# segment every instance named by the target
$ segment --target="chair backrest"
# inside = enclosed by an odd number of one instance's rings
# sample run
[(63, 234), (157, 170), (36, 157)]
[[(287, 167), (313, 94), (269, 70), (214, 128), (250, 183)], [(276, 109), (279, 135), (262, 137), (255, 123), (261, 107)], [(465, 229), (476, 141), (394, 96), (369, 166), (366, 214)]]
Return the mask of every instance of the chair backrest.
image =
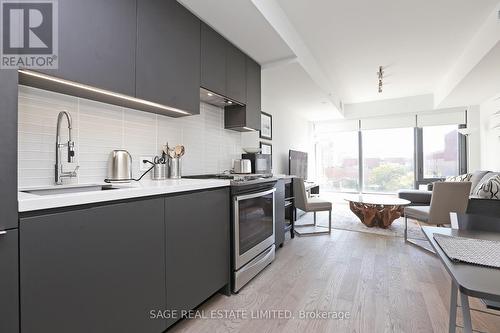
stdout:
[(449, 224), (451, 220), (449, 216), (450, 212), (463, 213), (466, 211), (471, 187), (471, 182), (435, 182), (433, 188), (429, 213), (429, 224)]
[(476, 214), (462, 214), (458, 213), (460, 214), (456, 214), (456, 218), (458, 226), (458, 229), (463, 230), (474, 230), (492, 232), (500, 232), (500, 218), (497, 217), (487, 216)]
[(301, 178), (293, 178), (292, 183), (293, 181), (293, 189), (294, 201), (295, 207), (304, 211), (307, 211), (307, 196), (304, 184), (304, 180)]

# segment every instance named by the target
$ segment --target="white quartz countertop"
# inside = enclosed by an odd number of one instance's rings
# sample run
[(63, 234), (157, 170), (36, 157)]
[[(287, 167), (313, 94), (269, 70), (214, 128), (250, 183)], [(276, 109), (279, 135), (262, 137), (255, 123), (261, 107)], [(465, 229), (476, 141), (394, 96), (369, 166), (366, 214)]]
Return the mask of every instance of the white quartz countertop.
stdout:
[(25, 188), (20, 189), (18, 193), (19, 212), (25, 212), (95, 203), (127, 199), (190, 191), (229, 186), (230, 184), (229, 180), (211, 179), (170, 179), (161, 181), (143, 180), (145, 181), (120, 184), (111, 184), (118, 189), (99, 191), (78, 192), (59, 194), (41, 195), (23, 192), (29, 190), (45, 189), (58, 188), (56, 189), (66, 188), (83, 187), (89, 185), (112, 185), (103, 183), (93, 184), (80, 184), (64, 186), (39, 187)]

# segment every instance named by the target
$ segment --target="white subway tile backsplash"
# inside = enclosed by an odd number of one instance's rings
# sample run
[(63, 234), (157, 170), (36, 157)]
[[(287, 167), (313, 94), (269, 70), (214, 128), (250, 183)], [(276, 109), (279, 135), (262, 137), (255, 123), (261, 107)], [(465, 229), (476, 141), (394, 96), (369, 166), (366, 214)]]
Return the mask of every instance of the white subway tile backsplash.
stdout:
[[(52, 185), (54, 181), (55, 145), (56, 122), (58, 113), (63, 110), (69, 111), (73, 119), (73, 134), (76, 145), (76, 164), (65, 164), (65, 170), (72, 170), (76, 165), (80, 166), (78, 178), (70, 181), (82, 183), (102, 182), (107, 176), (107, 161), (110, 152), (115, 149), (127, 149), (133, 157), (133, 172), (135, 177), (140, 176), (139, 167), (139, 157), (159, 155), (163, 144), (168, 143), (172, 146), (183, 144), (187, 150), (182, 160), (182, 173), (186, 175), (221, 172), (230, 169), (232, 160), (238, 158), (241, 153), (241, 133), (224, 130), (223, 109), (202, 102), (199, 115), (177, 118), (172, 118), (120, 107), (24, 86), (19, 87), (19, 161), (18, 174), (20, 187)], [(62, 133), (63, 140), (67, 140), (67, 127), (64, 122)]]

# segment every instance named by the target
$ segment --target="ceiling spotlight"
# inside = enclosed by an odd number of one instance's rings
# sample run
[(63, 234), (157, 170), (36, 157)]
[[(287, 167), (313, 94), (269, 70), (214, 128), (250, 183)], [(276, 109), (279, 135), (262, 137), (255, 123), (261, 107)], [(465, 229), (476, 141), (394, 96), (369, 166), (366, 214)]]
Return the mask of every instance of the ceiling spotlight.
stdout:
[(383, 89), (383, 78), (384, 74), (383, 67), (381, 66), (379, 66), (379, 69), (377, 73), (378, 81), (378, 92), (381, 93), (382, 93)]
[(227, 103), (228, 104), (232, 104), (233, 102), (228, 100)]
[(207, 95), (209, 96), (213, 96), (213, 93), (208, 92)]

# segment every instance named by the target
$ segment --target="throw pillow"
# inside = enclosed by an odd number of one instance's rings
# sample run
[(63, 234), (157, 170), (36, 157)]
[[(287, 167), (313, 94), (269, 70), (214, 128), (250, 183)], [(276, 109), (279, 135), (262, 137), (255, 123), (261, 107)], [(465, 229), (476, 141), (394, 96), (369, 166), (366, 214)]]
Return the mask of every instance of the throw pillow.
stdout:
[(478, 185), (474, 191), (473, 195), (479, 198), (486, 199), (500, 199), (500, 176), (496, 175), (487, 179)]
[(473, 175), (472, 173), (466, 173), (468, 174), (464, 174), (456, 176), (447, 177), (445, 180), (447, 182), (463, 182), (470, 181)]

